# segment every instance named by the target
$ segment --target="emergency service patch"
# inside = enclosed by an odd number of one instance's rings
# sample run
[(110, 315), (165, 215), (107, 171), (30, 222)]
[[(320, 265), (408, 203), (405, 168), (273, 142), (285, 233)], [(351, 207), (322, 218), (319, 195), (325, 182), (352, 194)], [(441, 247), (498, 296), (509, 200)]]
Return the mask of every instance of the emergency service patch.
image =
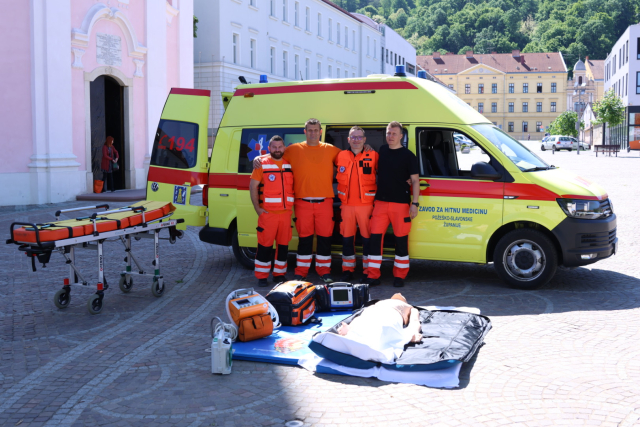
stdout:
[(159, 186), (157, 182), (153, 182), (151, 186), (151, 188), (153, 192), (157, 192), (159, 188)]
[(173, 204), (179, 204), (184, 205), (186, 204), (187, 188), (186, 186), (174, 186), (174, 189)]
[(274, 174), (270, 174), (268, 177), (269, 181), (271, 181), (271, 182), (275, 181), (276, 178)]
[(344, 173), (345, 171), (345, 167), (343, 166), (341, 166), (339, 170), (340, 173)]

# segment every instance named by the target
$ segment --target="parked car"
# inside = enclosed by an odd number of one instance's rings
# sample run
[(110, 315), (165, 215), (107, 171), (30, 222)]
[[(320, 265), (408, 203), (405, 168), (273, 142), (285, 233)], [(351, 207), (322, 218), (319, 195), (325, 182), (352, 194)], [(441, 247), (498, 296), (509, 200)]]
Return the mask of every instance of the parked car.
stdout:
[(572, 151), (573, 145), (571, 137), (567, 136), (556, 135), (548, 136), (548, 139), (542, 143), (541, 148), (542, 151), (549, 150), (555, 151), (564, 150)]
[(461, 134), (457, 133), (454, 133), (454, 139), (457, 143), (461, 145), (465, 144), (469, 146), (469, 147), (473, 147), (475, 145), (474, 142), (469, 139), (465, 136)]
[(588, 150), (591, 148), (590, 145), (582, 141), (578, 141), (576, 138), (572, 137), (570, 137), (572, 141), (572, 148), (577, 150), (579, 146), (580, 151), (581, 150)]

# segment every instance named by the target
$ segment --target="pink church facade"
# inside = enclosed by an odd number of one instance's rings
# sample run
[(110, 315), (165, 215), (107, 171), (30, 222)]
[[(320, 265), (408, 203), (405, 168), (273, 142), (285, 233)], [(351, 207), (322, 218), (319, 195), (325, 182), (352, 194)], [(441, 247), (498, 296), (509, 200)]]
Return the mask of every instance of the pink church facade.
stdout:
[(55, 203), (74, 199), (76, 195), (93, 191), (93, 180), (103, 178), (100, 169), (101, 149), (106, 137), (111, 136), (120, 155), (119, 171), (114, 172), (115, 189), (144, 188), (151, 148), (164, 103), (171, 87), (193, 87), (193, 0), (26, 0), (13, 2), (4, 10), (3, 42), (0, 46), (1, 67), (0, 120), (4, 134), (0, 167), (0, 205), (13, 205)]

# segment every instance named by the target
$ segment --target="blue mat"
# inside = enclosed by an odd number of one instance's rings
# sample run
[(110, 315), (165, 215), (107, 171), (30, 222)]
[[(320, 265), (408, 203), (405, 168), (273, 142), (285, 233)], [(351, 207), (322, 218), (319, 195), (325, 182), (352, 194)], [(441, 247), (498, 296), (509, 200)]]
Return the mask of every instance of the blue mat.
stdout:
[(302, 326), (284, 326), (277, 329), (269, 336), (261, 339), (248, 342), (233, 342), (233, 360), (240, 360), (291, 365), (297, 365), (298, 359), (305, 355), (313, 352), (307, 347), (314, 334), (321, 331), (325, 331), (352, 314), (351, 311), (338, 311), (336, 312), (316, 313), (315, 317), (323, 322), (319, 324), (313, 323)]

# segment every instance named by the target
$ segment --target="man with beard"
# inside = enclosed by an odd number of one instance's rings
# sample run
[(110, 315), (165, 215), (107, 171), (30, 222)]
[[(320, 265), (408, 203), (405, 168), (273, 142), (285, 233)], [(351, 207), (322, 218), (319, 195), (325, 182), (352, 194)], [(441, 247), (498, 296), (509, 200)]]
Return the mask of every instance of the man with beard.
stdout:
[(255, 262), (255, 275), (258, 280), (258, 285), (262, 287), (267, 286), (267, 281), (271, 268), (272, 252), (274, 240), (277, 244), (275, 262), (273, 273), (273, 280), (277, 283), (286, 281), (285, 276), (287, 268), (288, 245), (292, 237), (291, 220), (294, 197), (293, 176), (290, 163), (283, 159), (285, 148), (283, 138), (277, 135), (271, 138), (269, 144), (270, 155), (259, 157), (260, 167), (255, 167), (251, 175), (250, 188), (251, 201), (258, 215), (258, 225), (257, 229), (258, 243)]

